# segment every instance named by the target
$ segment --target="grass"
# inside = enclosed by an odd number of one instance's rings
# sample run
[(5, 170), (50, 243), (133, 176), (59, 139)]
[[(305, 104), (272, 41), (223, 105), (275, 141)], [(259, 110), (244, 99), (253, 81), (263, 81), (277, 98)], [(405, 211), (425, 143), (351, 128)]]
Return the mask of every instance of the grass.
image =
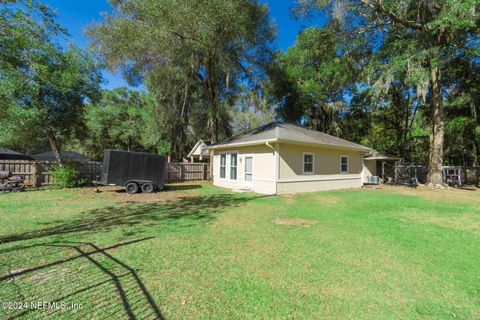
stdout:
[(0, 310), (0, 318), (44, 319), (110, 318), (151, 319), (317, 319), (321, 318), (360, 319), (480, 319), (480, 199), (478, 191), (417, 191), (401, 188), (386, 188), (382, 190), (349, 190), (271, 197), (232, 193), (206, 185), (197, 186), (181, 185), (150, 198), (108, 192), (94, 193), (92, 189), (48, 190), (0, 195), (0, 301), (52, 301), (82, 304), (79, 310)]

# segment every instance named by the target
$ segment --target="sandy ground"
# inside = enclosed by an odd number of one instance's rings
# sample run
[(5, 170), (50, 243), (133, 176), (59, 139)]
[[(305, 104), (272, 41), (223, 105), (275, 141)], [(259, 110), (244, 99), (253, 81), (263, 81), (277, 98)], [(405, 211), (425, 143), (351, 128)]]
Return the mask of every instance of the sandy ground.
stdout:
[(198, 190), (201, 185), (207, 183), (194, 181), (193, 182), (189, 182), (173, 184), (168, 184), (164, 190), (153, 193), (146, 193), (128, 194), (122, 187), (112, 186), (102, 186), (97, 188), (93, 187), (77, 188), (78, 195), (86, 195), (98, 193), (102, 194), (106, 194), (114, 200), (120, 202), (153, 202), (166, 201), (194, 196), (198, 194), (197, 188)]

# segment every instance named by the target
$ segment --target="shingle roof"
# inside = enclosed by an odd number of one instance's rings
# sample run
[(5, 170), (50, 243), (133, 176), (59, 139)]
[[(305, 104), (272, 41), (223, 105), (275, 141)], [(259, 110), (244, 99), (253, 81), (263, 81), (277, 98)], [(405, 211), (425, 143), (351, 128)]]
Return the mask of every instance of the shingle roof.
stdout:
[(23, 154), (16, 151), (4, 148), (0, 148), (0, 159), (5, 160), (27, 160), (32, 159), (28, 156)]
[[(82, 154), (72, 151), (61, 151), (61, 157), (66, 159), (78, 161), (90, 161), (90, 158)], [(56, 159), (52, 151), (48, 151), (46, 152), (38, 153), (30, 156), (36, 160), (55, 161)]]
[(382, 154), (376, 150), (373, 150), (363, 158), (366, 160), (401, 160), (402, 158), (394, 156), (386, 155)]
[(252, 130), (243, 135), (235, 136), (219, 143), (212, 145), (211, 148), (219, 148), (225, 146), (247, 144), (262, 143), (266, 141), (275, 141), (295, 143), (301, 143), (325, 146), (329, 146), (350, 149), (366, 151), (370, 151), (371, 149), (367, 147), (336, 137), (318, 131), (306, 129), (295, 125), (277, 122), (273, 122)]
[(0, 154), (15, 155), (22, 155), (24, 154), (8, 149), (0, 148)]

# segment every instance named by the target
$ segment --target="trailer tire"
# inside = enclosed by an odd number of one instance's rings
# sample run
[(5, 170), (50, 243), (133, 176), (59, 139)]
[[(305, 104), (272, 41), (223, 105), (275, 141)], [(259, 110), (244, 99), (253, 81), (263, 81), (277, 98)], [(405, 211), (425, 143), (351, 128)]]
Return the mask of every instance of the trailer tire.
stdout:
[(138, 184), (134, 182), (130, 182), (126, 184), (125, 189), (127, 193), (132, 194), (138, 193), (140, 188)]
[(146, 183), (141, 186), (142, 192), (147, 193), (153, 193), (155, 190), (155, 188), (153, 184), (151, 183)]

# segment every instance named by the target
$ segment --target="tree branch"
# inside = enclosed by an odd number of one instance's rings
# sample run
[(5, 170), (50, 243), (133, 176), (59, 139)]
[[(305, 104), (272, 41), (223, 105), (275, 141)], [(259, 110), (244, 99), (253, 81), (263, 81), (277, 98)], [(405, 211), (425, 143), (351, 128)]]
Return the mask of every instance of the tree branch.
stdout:
[(368, 6), (376, 10), (392, 19), (395, 22), (399, 23), (408, 28), (409, 28), (422, 31), (425, 30), (425, 26), (423, 24), (416, 22), (408, 20), (391, 11), (385, 7), (381, 1), (377, 0), (360, 0), (363, 4)]

